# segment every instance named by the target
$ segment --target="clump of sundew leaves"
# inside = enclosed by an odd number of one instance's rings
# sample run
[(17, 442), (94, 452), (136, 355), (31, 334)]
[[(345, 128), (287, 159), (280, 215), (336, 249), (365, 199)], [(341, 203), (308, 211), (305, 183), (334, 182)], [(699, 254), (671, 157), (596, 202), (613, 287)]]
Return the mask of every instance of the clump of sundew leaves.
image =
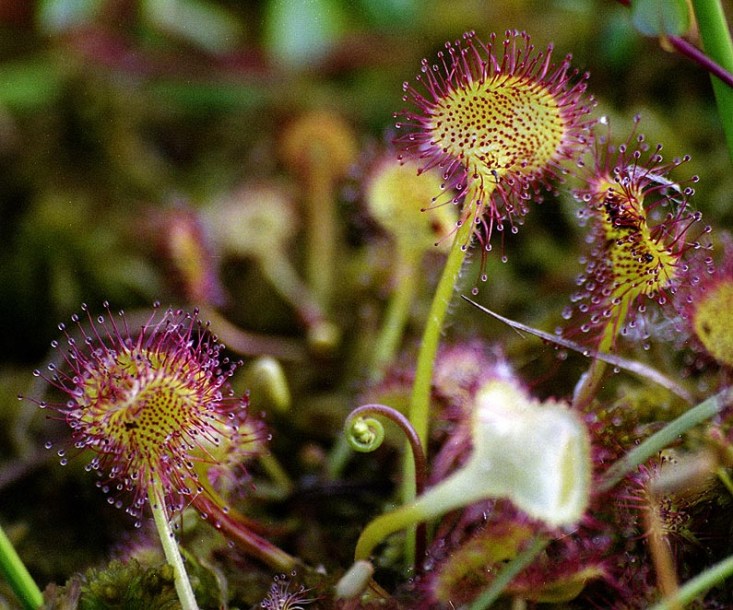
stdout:
[[(3, 523), (40, 586), (48, 608), (179, 607), (174, 578), (155, 543), (151, 554), (116, 549), (122, 532), (133, 530), (130, 520), (101, 501), (72, 450), (66, 468), (46, 464), (66, 432), (61, 422), (12, 408), (17, 391), (43, 402), (59, 399), (27, 381), (56, 329), (85, 300), (96, 314), (105, 298), (124, 309), (134, 334), (154, 299), (201, 314), (233, 360), (265, 355), (277, 360), (285, 385), (276, 392), (242, 370), (231, 380), (238, 397), (252, 387), (252, 417), (265, 413), (268, 455), (215, 469), (210, 482), (228, 510), (208, 525), (188, 509), (175, 532), (200, 607), (251, 607), (286, 600), (318, 607), (416, 608), (439, 602), (488, 605), (504, 568), (547, 537), (536, 561), (499, 592), (522, 603), (544, 602), (558, 608), (650, 606), (726, 558), (732, 442), (724, 392), (732, 377), (726, 359), (704, 351), (708, 332), (728, 336), (713, 290), (725, 277), (724, 248), (683, 277), (683, 266), (699, 251), (680, 208), (689, 201), (713, 227), (730, 225), (730, 170), (702, 72), (677, 55), (659, 53), (655, 36), (679, 50), (693, 41), (687, 5), (677, 0), (659, 22), (656, 0), (635, 2), (631, 10), (609, 0), (594, 0), (571, 13), (555, 6), (545, 13), (494, 2), (480, 20), (495, 29), (498, 56), (506, 29), (530, 32), (538, 50), (554, 39), (556, 62), (573, 50), (576, 82), (587, 82), (613, 129), (597, 150), (626, 144), (629, 152), (606, 156), (623, 161), (596, 196), (617, 239), (645, 235), (630, 203), (631, 183), (663, 203), (646, 220), (662, 230), (643, 242), (685, 254), (674, 280), (648, 300), (633, 299), (633, 314), (608, 332), (616, 360), (588, 372), (597, 343), (584, 341), (580, 354), (539, 346), (456, 300), (451, 305), (430, 387), (429, 488), (436, 488), (473, 457), (471, 419), (475, 396), (489, 380), (507, 379), (537, 400), (569, 403), (591, 436), (590, 520), (563, 537), (517, 510), (507, 498), (488, 498), (438, 518), (425, 561), (412, 561), (402, 531), (376, 546), (368, 559), (374, 570), (360, 597), (335, 600), (336, 584), (353, 562), (356, 544), (370, 519), (404, 503), (401, 432), (387, 424), (386, 443), (372, 455), (354, 457), (344, 448), (342, 424), (353, 407), (377, 402), (408, 414), (429, 302), (457, 228), (432, 222), (425, 256), (392, 257), (402, 249), (388, 224), (368, 211), (368, 179), (377, 162), (396, 159), (392, 113), (399, 109), (400, 86), (427, 56), (423, 79), (437, 75), (460, 45), (455, 33), (475, 27), (476, 15), (454, 4), (437, 2), (431, 11), (389, 5), (380, 16), (371, 5), (351, 15), (338, 0), (317, 0), (292, 19), (296, 4), (270, 0), (260, 9), (204, 0), (172, 21), (155, 1), (130, 12), (117, 3), (89, 3), (68, 13), (66, 0), (47, 0), (34, 8), (0, 11), (0, 23), (11, 33), (0, 53), (0, 214), (0, 253), (2, 378), (11, 391), (1, 414)], [(501, 211), (508, 199), (491, 203), (517, 225), (493, 233), (491, 252), (469, 250), (457, 292), (479, 288), (478, 302), (546, 331), (564, 325), (562, 311), (573, 291), (597, 297), (614, 274), (586, 253), (603, 251), (575, 221), (583, 171), (572, 171), (554, 194), (526, 191), (544, 202)], [(293, 168), (282, 148), (288, 126), (314, 113), (350, 131), (350, 171), (317, 145), (307, 148), (309, 163)], [(608, 470), (712, 395), (721, 398), (714, 425), (680, 429), (611, 486)], [(221, 535), (242, 515), (266, 541), (285, 550), (298, 564), (294, 571), (269, 567)], [(415, 213), (420, 221), (460, 211), (454, 165), (434, 174), (410, 177), (439, 185)], [(307, 221), (320, 192), (329, 201), (329, 238)], [(621, 285), (588, 308), (589, 326), (604, 333), (604, 317)], [(338, 278), (321, 287), (308, 250), (319, 250), (319, 238), (328, 240), (323, 277)], [(696, 602), (700, 608), (728, 607), (730, 593), (723, 585)], [(675, 382), (660, 386), (627, 364), (633, 357)], [(485, 189), (512, 192), (497, 169), (482, 175)], [(677, 318), (656, 308), (659, 300), (687, 299)], [(288, 225), (288, 239), (267, 245), (268, 229)], [(646, 132), (646, 142), (628, 136), (632, 118), (641, 108), (643, 119), (633, 136)], [(700, 299), (694, 273), (710, 278), (707, 301)], [(288, 213), (268, 205), (267, 193), (277, 193)], [(269, 214), (244, 215), (244, 199)], [(634, 255), (605, 257), (633, 267)], [(692, 173), (700, 174), (694, 193), (685, 193)], [(197, 230), (180, 236), (182, 216)], [(665, 234), (665, 211), (679, 222)], [(491, 32), (482, 30), (467, 37), (488, 42)], [(693, 158), (678, 169), (676, 158), (689, 151)], [(64, 559), (59, 547), (74, 548), (73, 559)], [(288, 22), (313, 35), (301, 38)], [(703, 38), (709, 16), (698, 18)], [(211, 463), (224, 457), (211, 446)]]

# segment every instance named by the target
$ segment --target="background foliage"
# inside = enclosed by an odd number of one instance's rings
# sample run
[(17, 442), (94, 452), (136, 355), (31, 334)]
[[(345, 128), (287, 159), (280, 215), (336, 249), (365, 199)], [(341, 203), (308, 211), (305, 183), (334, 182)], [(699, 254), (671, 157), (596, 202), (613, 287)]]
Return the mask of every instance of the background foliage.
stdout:
[[(401, 108), (402, 83), (415, 77), (421, 57), (433, 57), (444, 43), (473, 28), (482, 37), (509, 29), (527, 30), (539, 48), (553, 41), (558, 57), (572, 52), (575, 66), (591, 73), (589, 88), (624, 140), (636, 112), (649, 143), (662, 142), (668, 157), (692, 154), (684, 175), (700, 174), (693, 203), (712, 225), (731, 227), (733, 178), (707, 73), (634, 30), (628, 8), (610, 0), (297, 0), (39, 0), (0, 2), (0, 423), (0, 514), (39, 583), (63, 582), (74, 572), (100, 563), (132, 527), (127, 517), (112, 509), (76, 465), (61, 469), (41, 445), (55, 434), (53, 424), (14, 397), (29, 392), (30, 371), (43, 360), (58, 323), (77, 311), (81, 302), (134, 311), (155, 302), (191, 305), (172, 276), (161, 246), (167, 227), (159, 212), (185, 204), (205, 212), (230, 193), (257, 182), (275, 182), (298, 196), (300, 181), (281, 159), (281, 138), (293, 120), (309, 109), (327, 109), (352, 125), (360, 152), (353, 174), (340, 185), (338, 199), (345, 235), (335, 318), (345, 335), (341, 349), (332, 359), (288, 365), (296, 406), (287, 417), (271, 413), (274, 448), (295, 478), (308, 476), (311, 456), (328, 449), (363, 380), (353, 366), (385, 297), (381, 288), (390, 263), (384, 240), (364, 210), (361, 180), (373, 151), (383, 149), (393, 130), (393, 113)], [(506, 238), (507, 264), (494, 255), (489, 262), (490, 281), (477, 300), (511, 317), (550, 331), (557, 326), (578, 272), (584, 234), (575, 221), (575, 202), (565, 195), (532, 210), (520, 234)], [(228, 298), (224, 311), (243, 328), (300, 339), (302, 335), (291, 313), (251, 261), (227, 259), (218, 260)], [(549, 368), (568, 367), (567, 379), (576, 379), (583, 362), (559, 364), (550, 348), (544, 356), (526, 353), (521, 340), (463, 303), (455, 303), (451, 335), (500, 337), (529, 379), (540, 379)], [(336, 553), (347, 565), (356, 533), (366, 520), (351, 507), (335, 507), (345, 537)], [(298, 267), (302, 253), (296, 239), (287, 252)], [(424, 273), (429, 280), (438, 272), (427, 263)], [(478, 271), (466, 272), (467, 289)], [(557, 393), (568, 393), (559, 376)]]

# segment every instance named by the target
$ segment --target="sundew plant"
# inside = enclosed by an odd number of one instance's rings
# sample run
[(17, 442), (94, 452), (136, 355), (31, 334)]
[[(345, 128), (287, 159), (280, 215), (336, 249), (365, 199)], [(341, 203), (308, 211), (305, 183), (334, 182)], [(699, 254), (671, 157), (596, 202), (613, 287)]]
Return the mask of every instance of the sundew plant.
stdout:
[(733, 48), (728, 7), (715, 0), (593, 0), (571, 3), (326, 0), (249, 3), (179, 0), (133, 2), (48, 0), (0, 7), (0, 235), (0, 305), (2, 309), (0, 488), (0, 607), (31, 609), (488, 609), (720, 610), (733, 607), (733, 237), (730, 232), (733, 184)]

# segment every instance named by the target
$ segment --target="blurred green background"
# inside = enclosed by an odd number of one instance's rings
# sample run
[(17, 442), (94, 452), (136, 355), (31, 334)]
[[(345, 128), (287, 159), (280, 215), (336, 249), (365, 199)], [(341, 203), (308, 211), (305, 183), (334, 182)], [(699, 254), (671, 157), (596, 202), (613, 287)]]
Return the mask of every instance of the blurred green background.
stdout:
[(728, 224), (731, 179), (707, 76), (685, 59), (663, 50), (656, 39), (644, 38), (633, 29), (627, 8), (611, 0), (517, 0), (490, 2), (475, 0), (273, 0), (266, 2), (199, 0), (3, 0), (0, 4), (0, 342), (2, 362), (32, 362), (41, 357), (58, 320), (65, 319), (84, 301), (129, 306), (176, 299), (165, 279), (145, 212), (181, 199), (198, 206), (251, 178), (270, 178), (283, 173), (276, 148), (283, 125), (303, 110), (325, 106), (343, 115), (356, 128), (361, 146), (384, 140), (393, 123), (392, 113), (401, 107), (401, 83), (415, 76), (422, 56), (432, 57), (443, 43), (472, 28), (482, 36), (510, 28), (527, 30), (539, 48), (554, 41), (558, 55), (572, 52), (577, 68), (591, 72), (590, 89), (600, 102), (599, 111), (619, 116), (617, 131), (623, 140), (629, 116), (643, 114), (642, 130), (651, 142), (662, 141), (669, 155), (693, 154), (686, 171), (703, 175), (695, 202), (705, 213)]

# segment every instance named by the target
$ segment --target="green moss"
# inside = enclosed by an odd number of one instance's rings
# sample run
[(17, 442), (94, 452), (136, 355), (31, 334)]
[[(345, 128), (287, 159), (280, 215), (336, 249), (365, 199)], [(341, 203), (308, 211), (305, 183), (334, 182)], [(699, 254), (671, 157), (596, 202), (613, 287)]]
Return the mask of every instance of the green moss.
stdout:
[(111, 610), (178, 610), (180, 605), (174, 586), (172, 569), (166, 564), (153, 567), (145, 567), (135, 560), (124, 563), (118, 560), (114, 560), (104, 568), (92, 568), (82, 575), (75, 575), (62, 587), (51, 586), (46, 592), (46, 609)]
[(136, 610), (159, 610), (178, 609), (180, 606), (173, 582), (173, 573), (170, 567), (166, 565), (154, 568), (144, 567), (135, 560), (125, 563), (114, 560), (103, 570), (91, 569), (85, 574), (86, 583), (82, 585), (79, 610), (110, 610), (115, 609)]

